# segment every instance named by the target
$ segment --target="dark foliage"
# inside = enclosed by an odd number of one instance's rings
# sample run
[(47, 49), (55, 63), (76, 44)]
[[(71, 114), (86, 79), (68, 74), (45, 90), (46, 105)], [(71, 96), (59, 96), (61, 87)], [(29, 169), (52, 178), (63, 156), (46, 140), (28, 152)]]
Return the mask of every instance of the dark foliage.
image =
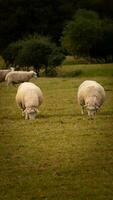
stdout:
[(55, 43), (52, 43), (49, 39), (49, 38), (43, 36), (43, 37), (39, 35), (32, 35), (34, 36), (30, 36), (24, 40), (20, 40), (20, 41), (11, 43), (5, 50), (3, 53), (3, 57), (5, 60), (7, 62), (14, 65), (20, 65), (18, 66), (23, 67), (27, 66), (29, 67), (33, 66), (36, 70), (38, 77), (40, 72), (41, 67), (45, 68), (45, 74), (48, 75), (48, 71), (52, 71), (52, 68), (54, 68), (61, 64), (65, 57), (63, 53), (61, 48), (57, 47)]
[(71, 18), (75, 11), (75, 7), (76, 1), (74, 0), (71, 3), (67, 0), (42, 0), (44, 1), (38, 0), (28, 0), (30, 1), (22, 0), (9, 0), (11, 1), (5, 0), (0, 0), (0, 48), (1, 50), (5, 48), (8, 44), (12, 42), (27, 36), (27, 35), (32, 34), (36, 32), (43, 35), (48, 36), (46, 35), (51, 36), (54, 42), (58, 42), (62, 32), (63, 26), (66, 20)]
[(62, 41), (62, 46), (68, 50), (68, 52), (74, 54), (72, 55), (88, 56), (98, 58), (98, 57), (102, 57), (106, 59), (107, 62), (107, 57), (111, 56), (111, 60), (113, 60), (113, 20), (106, 18), (108, 19), (101, 19), (96, 12), (88, 10), (82, 9), (78, 9), (73, 19), (68, 22), (67, 23), (64, 29), (63, 34), (61, 41)]
[[(95, 11), (99, 17), (104, 22), (103, 27), (104, 31), (102, 36), (103, 40), (98, 43), (98, 47), (95, 51), (95, 48), (89, 48), (92, 56), (96, 51), (96, 56), (107, 56), (111, 54), (113, 43), (111, 43), (112, 39), (112, 23), (113, 15), (113, 1), (111, 0), (70, 0), (72, 1), (64, 0), (54, 0), (56, 1), (50, 0), (28, 0), (30, 1), (22, 0), (0, 0), (0, 53), (11, 43), (16, 41), (21, 40), (31, 34), (37, 33), (51, 38), (53, 42), (60, 46), (60, 39), (62, 35), (62, 32), (67, 21), (72, 20), (74, 16), (78, 9), (83, 9)], [(108, 23), (105, 21), (109, 21)]]

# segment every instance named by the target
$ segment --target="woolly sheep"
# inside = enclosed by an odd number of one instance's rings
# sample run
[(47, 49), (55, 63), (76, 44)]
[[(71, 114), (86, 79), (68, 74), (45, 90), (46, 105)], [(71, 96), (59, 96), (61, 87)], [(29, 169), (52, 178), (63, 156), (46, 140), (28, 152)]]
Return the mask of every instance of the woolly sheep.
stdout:
[(26, 82), (25, 82), (21, 84), (20, 85), (18, 88), (16, 96), (16, 101), (17, 105), (21, 108), (22, 112), (22, 116), (25, 116), (25, 119), (35, 119), (38, 111), (38, 107), (42, 104), (43, 100), (43, 95), (41, 89), (39, 87), (32, 83)]
[(79, 87), (78, 90), (78, 96), (77, 94), (78, 100), (79, 105), (80, 103), (81, 109), (81, 113), (84, 114), (84, 109), (86, 108), (88, 115), (91, 119), (93, 119), (97, 111), (101, 106), (104, 103), (105, 99), (105, 91), (103, 87), (98, 83), (95, 81), (89, 80), (84, 81)]
[(15, 70), (13, 69), (15, 68), (11, 68), (9, 69), (1, 69), (0, 72), (0, 82), (6, 81), (5, 80), (5, 78), (8, 73)]
[(17, 83), (27, 82), (33, 77), (37, 77), (36, 72), (32, 71), (27, 72), (29, 71), (15, 71), (13, 72), (9, 72), (6, 76), (5, 80), (7, 83), (7, 85)]

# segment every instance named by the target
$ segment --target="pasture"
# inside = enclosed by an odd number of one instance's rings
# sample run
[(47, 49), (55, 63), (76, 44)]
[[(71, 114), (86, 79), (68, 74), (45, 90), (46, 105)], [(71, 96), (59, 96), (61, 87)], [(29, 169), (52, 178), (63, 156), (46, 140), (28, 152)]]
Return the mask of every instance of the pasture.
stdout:
[[(20, 111), (15, 102), (15, 98), (17, 87), (7, 87), (5, 83), (0, 83), (0, 122), (1, 126), (0, 131), (0, 200), (113, 200), (113, 65), (94, 65), (92, 69), (92, 65), (82, 66), (70, 66), (70, 69), (68, 73), (69, 66), (64, 66), (60, 69), (65, 77), (51, 78), (46, 78), (42, 77), (37, 79), (30, 80), (42, 89), (44, 96), (44, 101), (40, 108), (40, 113), (36, 120), (32, 121), (28, 121), (23, 118)], [(90, 79), (95, 80), (102, 84), (106, 90), (106, 101), (96, 116), (95, 120), (88, 120), (87, 115), (82, 116), (77, 101), (76, 95), (78, 87), (85, 79)], [(80, 76), (72, 77), (66, 77), (73, 71), (79, 70), (83, 71)]]

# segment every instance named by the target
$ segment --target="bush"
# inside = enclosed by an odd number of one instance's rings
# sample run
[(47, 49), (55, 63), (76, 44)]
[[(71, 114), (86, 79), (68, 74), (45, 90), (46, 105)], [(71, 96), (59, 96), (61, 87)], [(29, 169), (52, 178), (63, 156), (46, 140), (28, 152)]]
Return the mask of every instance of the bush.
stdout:
[(44, 73), (44, 75), (46, 75), (48, 77), (57, 77), (58, 74), (56, 68), (50, 67), (48, 67), (47, 74)]
[(65, 58), (65, 54), (64, 56), (62, 49), (57, 47), (53, 48), (53, 49), (51, 54), (50, 54), (48, 62), (49, 66), (51, 66), (52, 68), (52, 66), (56, 67), (60, 65)]
[(77, 70), (72, 73), (72, 77), (76, 77), (81, 75), (82, 74), (82, 70), (78, 70), (80, 69)]
[(14, 42), (8, 45), (6, 49), (2, 52), (2, 56), (4, 59), (7, 65), (11, 64), (12, 65), (13, 65), (14, 67), (16, 58), (18, 55), (18, 53), (20, 49), (21, 49), (23, 45), (23, 41), (16, 41), (18, 42)]
[(112, 63), (113, 61), (113, 56), (112, 55), (108, 55), (106, 58), (106, 62), (108, 63)]
[(23, 41), (23, 45), (21, 49), (19, 50), (18, 55), (15, 60), (15, 63), (20, 66), (22, 67), (27, 66), (32, 67), (30, 66), (34, 66), (35, 69), (38, 75), (39, 75), (40, 69), (43, 65), (46, 66), (48, 65), (48, 58), (51, 53), (53, 44), (51, 44), (48, 38), (37, 35), (38, 36), (34, 35), (36, 36), (31, 36), (27, 38)]
[(49, 70), (49, 74), (51, 69), (61, 64), (62, 61), (65, 57), (61, 49), (56, 46), (56, 44), (52, 43), (49, 38), (38, 35), (32, 35), (34, 36), (30, 36), (27, 38), (25, 40), (10, 44), (5, 51), (4, 54), (5, 59), (9, 61), (10, 63), (14, 63), (19, 66), (25, 68), (23, 67), (28, 66), (29, 67), (34, 66), (35, 69), (38, 75), (39, 75), (41, 67), (43, 66), (45, 69), (45, 73), (47, 76), (48, 72), (48, 67), (50, 67)]
[(6, 64), (3, 58), (0, 56), (0, 69), (5, 69), (6, 68)]

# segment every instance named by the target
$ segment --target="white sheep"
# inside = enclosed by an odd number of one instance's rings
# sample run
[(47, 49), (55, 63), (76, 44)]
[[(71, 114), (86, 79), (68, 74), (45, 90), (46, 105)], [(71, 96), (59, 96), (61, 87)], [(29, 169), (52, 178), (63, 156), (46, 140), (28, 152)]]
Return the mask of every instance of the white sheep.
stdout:
[(38, 107), (42, 104), (43, 100), (43, 96), (42, 92), (40, 88), (34, 84), (29, 82), (24, 82), (23, 84), (22, 82), (18, 88), (16, 96), (16, 102), (18, 106), (22, 109), (22, 116), (25, 116), (25, 119), (35, 119), (38, 111)]
[(103, 87), (98, 83), (95, 81), (89, 80), (84, 81), (79, 87), (78, 90), (77, 98), (78, 96), (78, 103), (80, 104), (81, 108), (81, 113), (84, 114), (84, 109), (86, 109), (89, 117), (93, 119), (97, 111), (101, 106), (104, 103), (105, 99), (105, 91)]
[(28, 82), (32, 77), (37, 77), (36, 72), (32, 71), (27, 72), (29, 71), (12, 71), (14, 72), (10, 72), (6, 75), (5, 80), (7, 83), (7, 85), (12, 84), (20, 83), (24, 82)]
[(15, 68), (11, 68), (9, 69), (1, 69), (0, 72), (0, 82), (6, 81), (5, 80), (5, 78), (8, 73), (15, 70), (13, 69)]

